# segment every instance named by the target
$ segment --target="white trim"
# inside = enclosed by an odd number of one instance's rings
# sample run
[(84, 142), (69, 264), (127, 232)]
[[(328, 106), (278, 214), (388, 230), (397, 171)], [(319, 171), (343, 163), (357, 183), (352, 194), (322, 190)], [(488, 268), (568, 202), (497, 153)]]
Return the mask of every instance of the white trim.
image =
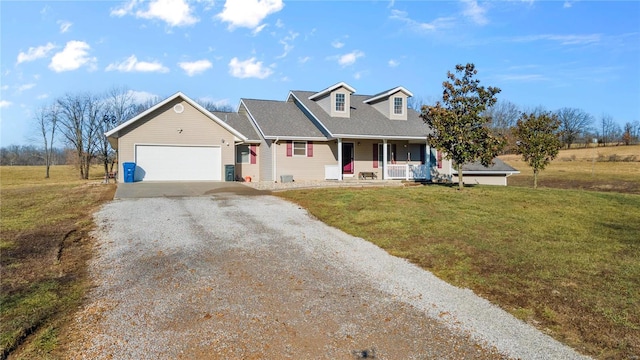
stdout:
[(115, 134), (141, 119), (170, 102), (180, 97), (185, 101), (211, 119), (238, 138), (245, 141), (249, 139), (213, 114), (198, 104), (190, 98), (181, 92), (178, 92), (138, 115), (109, 131), (104, 133), (105, 136), (110, 137)]
[(281, 140), (286, 140), (305, 141), (329, 141), (333, 140), (328, 138), (322, 137), (305, 137), (285, 136), (266, 136), (265, 139), (272, 140), (278, 139)]
[(250, 120), (258, 131), (261, 136), (266, 139), (264, 135), (264, 133), (256, 121), (251, 112), (244, 102), (241, 98), (237, 113), (239, 114), (240, 106), (244, 107), (244, 108), (249, 116)]
[(343, 82), (340, 82), (312, 95), (308, 97), (309, 100), (313, 100), (319, 97), (321, 97), (329, 93), (338, 88), (343, 87), (352, 93), (355, 93), (356, 91), (354, 88)]
[[(308, 141), (296, 140), (292, 140), (291, 143), (292, 157), (307, 157), (308, 154), (307, 153), (308, 147), (307, 149), (308, 143)], [(295, 154), (295, 143), (304, 143), (304, 155), (299, 154)]]
[(376, 135), (367, 135), (345, 134), (332, 134), (336, 137), (360, 139), (383, 140), (387, 139), (392, 140), (420, 140), (424, 141), (428, 139), (426, 136), (417, 137), (409, 136), (398, 136)]
[(394, 94), (398, 92), (402, 92), (406, 94), (409, 98), (413, 96), (413, 94), (405, 88), (401, 86), (392, 89), (386, 92), (365, 100), (362, 102), (368, 104), (384, 98), (387, 98)]

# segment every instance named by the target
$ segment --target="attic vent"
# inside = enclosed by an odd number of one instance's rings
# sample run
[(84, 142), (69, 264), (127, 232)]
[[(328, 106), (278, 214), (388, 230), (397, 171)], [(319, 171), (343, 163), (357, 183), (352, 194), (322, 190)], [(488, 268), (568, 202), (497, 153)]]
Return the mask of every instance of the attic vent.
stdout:
[(181, 104), (176, 104), (173, 108), (174, 111), (179, 114), (183, 112), (184, 110), (184, 106)]

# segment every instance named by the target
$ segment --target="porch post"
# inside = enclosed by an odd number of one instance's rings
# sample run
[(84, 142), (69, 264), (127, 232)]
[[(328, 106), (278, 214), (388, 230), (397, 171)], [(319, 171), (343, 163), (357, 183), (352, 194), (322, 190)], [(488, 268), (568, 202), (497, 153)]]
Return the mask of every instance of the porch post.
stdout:
[(425, 148), (425, 152), (426, 152), (425, 156), (425, 160), (426, 172), (427, 172), (426, 177), (427, 180), (431, 180), (431, 151), (429, 143), (427, 141)]
[(383, 158), (382, 171), (383, 171), (382, 175), (382, 179), (385, 180), (387, 177), (387, 156), (388, 158), (387, 149), (387, 140), (385, 139), (383, 139)]
[(343, 180), (343, 173), (342, 160), (343, 156), (342, 149), (342, 139), (338, 137), (337, 141), (338, 151), (338, 160), (337, 158), (338, 165), (338, 169), (339, 173), (338, 180), (341, 181)]

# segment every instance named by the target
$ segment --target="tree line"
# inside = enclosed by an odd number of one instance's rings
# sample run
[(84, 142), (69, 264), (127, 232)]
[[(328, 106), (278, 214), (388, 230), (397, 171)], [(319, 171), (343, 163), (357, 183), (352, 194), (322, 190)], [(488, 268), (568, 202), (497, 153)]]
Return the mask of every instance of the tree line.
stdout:
[[(49, 178), (50, 166), (58, 164), (73, 164), (77, 166), (80, 178), (88, 179), (91, 165), (97, 163), (104, 165), (105, 181), (107, 181), (116, 161), (115, 153), (104, 133), (132, 118), (161, 102), (159, 97), (150, 98), (143, 102), (136, 101), (134, 93), (125, 87), (114, 87), (102, 93), (83, 92), (79, 93), (68, 93), (35, 110), (33, 119), (36, 130), (30, 137), (42, 146), (8, 146), (0, 149), (0, 165), (45, 165), (45, 178)], [(221, 106), (212, 101), (198, 100), (199, 104), (209, 111), (233, 111), (229, 105)]]
[[(491, 106), (487, 106), (480, 115), (487, 119), (487, 125), (494, 135), (504, 136), (507, 142), (501, 152), (502, 154), (515, 153), (517, 148), (513, 132), (522, 114), (537, 114), (550, 113), (556, 115), (560, 123), (558, 130), (561, 134), (561, 142), (564, 149), (578, 146), (587, 147), (596, 142), (598, 146), (627, 145), (640, 143), (640, 121), (628, 121), (622, 126), (615, 121), (611, 115), (607, 114), (596, 117), (579, 108), (564, 107), (553, 111), (548, 111), (542, 106), (531, 108), (521, 107), (511, 101), (498, 99)], [(421, 113), (422, 105), (430, 106), (434, 99), (424, 100), (418, 97), (410, 99), (408, 106)]]
[(496, 95), (502, 91), (498, 88), (481, 86), (479, 80), (475, 78), (477, 71), (473, 63), (456, 65), (455, 72), (447, 72), (447, 81), (443, 82), (442, 100), (432, 105), (421, 105), (420, 116), (432, 130), (427, 139), (431, 145), (444, 152), (444, 156), (452, 161), (457, 171), (459, 190), (463, 189), (464, 185), (462, 168), (466, 164), (478, 162), (485, 166), (490, 166), (498, 154), (506, 152), (514, 152), (522, 156), (523, 160), (533, 169), (533, 187), (537, 188), (537, 176), (557, 155), (562, 146), (570, 148), (581, 140), (587, 145), (595, 139), (606, 146), (607, 142), (621, 141), (628, 145), (633, 141), (637, 141), (640, 134), (640, 123), (626, 123), (623, 132), (610, 116), (604, 115), (600, 118), (601, 134), (591, 127), (594, 121), (592, 116), (579, 109), (563, 108), (551, 113), (541, 108), (522, 111), (513, 103), (507, 102), (498, 103)]

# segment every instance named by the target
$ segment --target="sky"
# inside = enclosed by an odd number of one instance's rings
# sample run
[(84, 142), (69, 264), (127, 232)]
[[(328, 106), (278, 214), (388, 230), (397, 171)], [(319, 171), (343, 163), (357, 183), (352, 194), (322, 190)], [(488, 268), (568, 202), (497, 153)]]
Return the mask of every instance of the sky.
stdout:
[(413, 93), (418, 101), (432, 103), (441, 98), (443, 81), (456, 64), (475, 63), (481, 85), (501, 88), (497, 99), (511, 102), (526, 110), (541, 106), (551, 111), (564, 107), (579, 108), (599, 119), (606, 114), (620, 124), (640, 120), (640, 1), (419, 1), (349, 1), (215, 0), (35, 1), (4, 1), (0, 2), (0, 146), (39, 144), (33, 117), (37, 109), (66, 94), (103, 93), (115, 87), (126, 87), (141, 103), (152, 97), (166, 98), (179, 91), (192, 98), (237, 108), (241, 98), (285, 100), (290, 90), (319, 91), (341, 81), (351, 85), (358, 94), (375, 94), (401, 85)]

